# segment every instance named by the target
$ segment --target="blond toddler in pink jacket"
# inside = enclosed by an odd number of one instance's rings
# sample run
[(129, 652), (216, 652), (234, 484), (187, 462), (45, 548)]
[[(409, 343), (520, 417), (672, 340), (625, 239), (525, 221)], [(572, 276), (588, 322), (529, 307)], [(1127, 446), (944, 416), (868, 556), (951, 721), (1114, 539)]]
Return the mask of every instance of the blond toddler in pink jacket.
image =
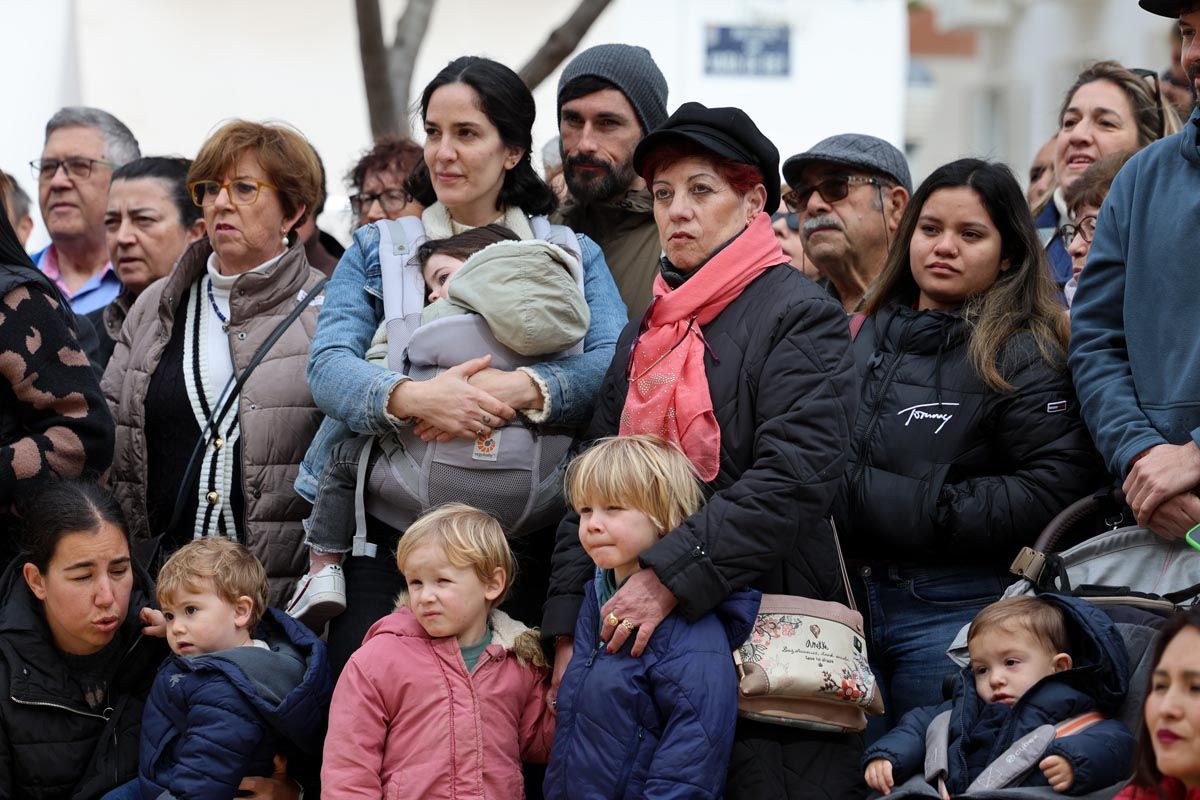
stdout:
[(547, 671), (536, 633), (496, 609), (510, 585), (516, 565), (498, 521), (481, 511), (455, 503), (429, 512), (408, 528), (397, 547), (397, 563), (409, 587), (397, 610), (374, 625), (342, 673), (333, 695), (321, 777), (324, 797), (385, 799), (524, 798), (522, 761), (544, 763), (549, 755), (555, 719), (546, 701)]

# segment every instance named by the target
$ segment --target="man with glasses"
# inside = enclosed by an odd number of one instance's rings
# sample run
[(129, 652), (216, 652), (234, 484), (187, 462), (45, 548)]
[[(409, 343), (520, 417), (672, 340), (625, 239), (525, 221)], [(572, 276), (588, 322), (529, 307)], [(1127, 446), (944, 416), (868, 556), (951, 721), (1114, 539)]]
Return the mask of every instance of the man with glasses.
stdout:
[(52, 244), (32, 257), (39, 268), (56, 283), (77, 314), (81, 315), (108, 305), (119, 292), (121, 284), (108, 258), (104, 221), (112, 170), (140, 156), (138, 141), (122, 122), (104, 110), (87, 107), (65, 107), (54, 114), (46, 125), (46, 138), (41, 158), (30, 163), (38, 184), (38, 202)]
[(665, 78), (646, 48), (622, 44), (601, 44), (582, 51), (564, 67), (558, 86), (559, 127), (564, 177), (569, 197), (553, 220), (591, 237), (601, 248), (631, 319), (640, 317), (649, 304), (662, 250), (649, 191), (632, 166), (633, 152), (643, 137), (667, 119), (666, 105), (668, 90)]
[[(1125, 497), (1138, 522), (1166, 539), (1179, 539), (1200, 520), (1200, 374), (1196, 331), (1200, 323), (1200, 273), (1196, 269), (1196, 255), (1200, 250), (1200, 227), (1196, 223), (1196, 201), (1200, 196), (1200, 132), (1195, 111), (1182, 132), (1153, 143), (1134, 155), (1116, 176), (1098, 215), (1087, 264), (1072, 306), (1069, 362), (1085, 421), (1111, 472), (1122, 479)], [(1138, 0), (1143, 10), (1177, 19), (1182, 40), (1181, 61), (1195, 95), (1200, 86), (1200, 3), (1195, 0)]]
[(782, 197), (789, 210), (798, 215), (804, 252), (824, 278), (822, 285), (850, 313), (856, 308), (870, 285), (883, 268), (891, 242), (913, 189), (906, 159), (898, 149), (882, 139), (862, 134), (841, 134), (827, 138), (805, 152), (788, 158), (782, 167), (783, 177), (793, 189)]

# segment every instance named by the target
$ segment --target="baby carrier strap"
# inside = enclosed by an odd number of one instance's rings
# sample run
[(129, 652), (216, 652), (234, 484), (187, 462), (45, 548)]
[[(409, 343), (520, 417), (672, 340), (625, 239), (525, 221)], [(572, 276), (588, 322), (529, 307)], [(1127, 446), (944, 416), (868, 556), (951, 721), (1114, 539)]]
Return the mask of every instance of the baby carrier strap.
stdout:
[(935, 716), (926, 730), (926, 751), (924, 767), (924, 779), (932, 786), (936, 786), (943, 800), (949, 800), (949, 795), (945, 785), (945, 778), (948, 774), (949, 730), (952, 711), (948, 710)]
[(389, 369), (402, 372), (403, 355), (408, 342), (421, 323), (421, 316), (425, 303), (425, 287), (420, 269), (406, 269), (419, 247), (427, 239), (420, 217), (406, 216), (396, 220), (382, 220), (376, 223), (380, 236), (379, 251), (384, 307), (384, 318), (387, 322)]

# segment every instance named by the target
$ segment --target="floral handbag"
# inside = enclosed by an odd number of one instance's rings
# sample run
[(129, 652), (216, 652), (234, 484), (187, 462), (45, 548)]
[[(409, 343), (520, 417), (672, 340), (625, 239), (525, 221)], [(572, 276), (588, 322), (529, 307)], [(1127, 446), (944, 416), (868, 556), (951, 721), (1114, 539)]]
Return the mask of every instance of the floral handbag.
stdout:
[(794, 596), (763, 594), (753, 633), (733, 655), (739, 678), (739, 715), (753, 720), (831, 732), (862, 731), (866, 726), (866, 714), (881, 715), (885, 708), (868, 661), (862, 615), (856, 610), (835, 527), (834, 540), (849, 605)]

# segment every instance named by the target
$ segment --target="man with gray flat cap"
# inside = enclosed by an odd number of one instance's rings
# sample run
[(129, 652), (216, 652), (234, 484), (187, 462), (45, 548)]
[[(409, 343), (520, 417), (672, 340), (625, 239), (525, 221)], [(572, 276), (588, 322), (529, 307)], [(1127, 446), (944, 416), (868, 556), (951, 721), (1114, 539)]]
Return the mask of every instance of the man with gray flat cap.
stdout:
[(885, 263), (889, 247), (912, 191), (910, 172), (903, 153), (885, 140), (863, 134), (840, 134), (824, 139), (806, 152), (788, 158), (782, 168), (784, 179), (793, 189), (782, 197), (789, 210), (799, 216), (801, 241), (807, 257), (826, 278), (819, 283), (850, 313), (854, 310)]
[[(1154, 142), (1133, 156), (1117, 175), (1097, 217), (1094, 238), (1071, 311), (1071, 334), (1068, 359), (1084, 420), (1111, 473), (1124, 481), (1122, 491), (1139, 524), (1167, 539), (1181, 539), (1200, 519), (1200, 387), (1195, 330), (1200, 323), (1200, 309), (1195, 300), (1200, 288), (1200, 275), (1195, 268), (1200, 236), (1194, 213), (1200, 193), (1200, 111), (1194, 110), (1181, 132)], [(1177, 20), (1182, 41), (1181, 61), (1195, 98), (1200, 88), (1200, 0), (1139, 0), (1142, 9)]]

